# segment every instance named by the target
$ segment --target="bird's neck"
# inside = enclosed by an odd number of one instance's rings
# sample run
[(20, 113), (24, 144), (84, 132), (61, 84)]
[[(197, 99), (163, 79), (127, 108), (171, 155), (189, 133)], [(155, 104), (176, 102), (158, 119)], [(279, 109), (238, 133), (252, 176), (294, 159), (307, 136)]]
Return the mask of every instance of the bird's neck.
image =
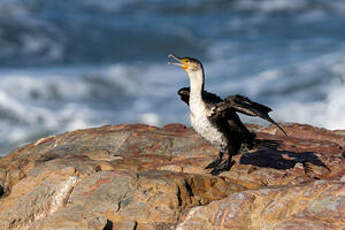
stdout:
[(202, 98), (202, 93), (204, 89), (204, 73), (203, 69), (202, 69), (188, 73), (190, 81), (190, 104), (194, 104), (192, 103), (203, 101)]

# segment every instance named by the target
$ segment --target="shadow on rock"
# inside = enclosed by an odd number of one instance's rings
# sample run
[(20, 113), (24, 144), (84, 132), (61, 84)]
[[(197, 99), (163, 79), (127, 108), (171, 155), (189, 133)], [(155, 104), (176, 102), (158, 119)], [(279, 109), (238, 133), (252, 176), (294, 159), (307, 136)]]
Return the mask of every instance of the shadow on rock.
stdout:
[(269, 147), (267, 146), (256, 151), (251, 153), (247, 153), (243, 154), (240, 160), (240, 164), (250, 164), (255, 166), (262, 167), (278, 169), (286, 170), (295, 167), (296, 163), (300, 163), (303, 165), (306, 175), (310, 171), (312, 171), (309, 166), (310, 164), (326, 168), (328, 171), (332, 171), (312, 152), (302, 152), (298, 153), (286, 151), (277, 150), (278, 145), (273, 141), (272, 142), (273, 144)]

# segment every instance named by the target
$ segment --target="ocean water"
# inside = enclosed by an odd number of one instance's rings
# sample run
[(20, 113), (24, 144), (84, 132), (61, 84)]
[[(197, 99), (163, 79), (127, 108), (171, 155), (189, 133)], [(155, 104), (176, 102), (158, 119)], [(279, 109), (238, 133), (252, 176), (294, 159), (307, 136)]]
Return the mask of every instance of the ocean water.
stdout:
[[(273, 108), (272, 117), (279, 122), (301, 122), (331, 129), (345, 129), (345, 0), (213, 0), (177, 0), (173, 1), (143, 0), (0, 0), (0, 154), (4, 155), (14, 148), (44, 136), (58, 134), (66, 131), (109, 124), (132, 123), (145, 123), (159, 126), (173, 122), (189, 124), (187, 107), (179, 99), (175, 91), (189, 84), (187, 76), (181, 69), (167, 65), (169, 53), (198, 58), (203, 62), (206, 74), (206, 89), (222, 96), (242, 94)], [(245, 121), (266, 124), (258, 119), (250, 119), (243, 117)]]

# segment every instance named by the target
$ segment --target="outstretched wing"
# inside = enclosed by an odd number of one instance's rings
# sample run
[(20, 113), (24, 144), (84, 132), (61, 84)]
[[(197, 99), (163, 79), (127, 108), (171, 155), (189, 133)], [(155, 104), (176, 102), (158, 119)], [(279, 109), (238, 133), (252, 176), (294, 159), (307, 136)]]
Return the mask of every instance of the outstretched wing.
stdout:
[[(226, 116), (228, 110), (232, 110), (250, 116), (256, 116), (261, 118), (275, 125), (287, 136), (286, 132), (284, 131), (282, 127), (271, 118), (268, 113), (272, 111), (272, 109), (264, 105), (254, 102), (247, 98), (243, 96), (239, 95), (230, 96), (222, 100), (221, 98), (214, 94), (204, 91), (203, 94), (203, 99), (207, 102), (213, 105), (212, 112), (213, 110), (212, 116), (216, 116), (225, 115)], [(190, 87), (185, 87), (178, 90), (178, 94), (183, 102), (189, 105)]]
[[(212, 93), (206, 92), (208, 91), (203, 91), (203, 95), (202, 95), (204, 100), (208, 103), (212, 103), (213, 104), (218, 103), (223, 101), (220, 97)], [(185, 87), (180, 89), (179, 88), (178, 92), (177, 92), (180, 97), (180, 99), (186, 103), (188, 106), (189, 104), (190, 89), (189, 87)]]
[(226, 98), (225, 97), (224, 103), (229, 105), (237, 111), (250, 116), (258, 116), (263, 118), (268, 115), (268, 113), (272, 111), (272, 109), (266, 106), (252, 101), (246, 97), (239, 95), (233, 95), (235, 96), (230, 96)]
[(229, 109), (233, 109), (238, 112), (245, 114), (249, 116), (256, 116), (268, 121), (276, 126), (287, 136), (286, 132), (285, 132), (281, 126), (272, 119), (271, 118), (268, 113), (272, 111), (272, 109), (266, 106), (252, 101), (246, 97), (239, 95), (233, 95), (235, 96), (230, 96), (224, 99), (223, 101), (216, 104), (214, 110), (218, 112), (219, 113), (223, 111), (225, 111)]

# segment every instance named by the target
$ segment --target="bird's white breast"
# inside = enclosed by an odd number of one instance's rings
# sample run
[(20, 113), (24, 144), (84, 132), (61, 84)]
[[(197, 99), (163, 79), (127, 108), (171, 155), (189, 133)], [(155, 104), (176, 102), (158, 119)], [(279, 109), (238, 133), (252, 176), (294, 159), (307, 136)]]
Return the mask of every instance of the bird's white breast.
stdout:
[(204, 103), (204, 102), (200, 100), (201, 101), (191, 101), (190, 104), (190, 118), (191, 124), (195, 131), (198, 133), (209, 142), (217, 147), (218, 147), (219, 150), (224, 151), (224, 148), (226, 148), (227, 142), (225, 136), (211, 123), (207, 117), (206, 112), (207, 114), (206, 107)]

